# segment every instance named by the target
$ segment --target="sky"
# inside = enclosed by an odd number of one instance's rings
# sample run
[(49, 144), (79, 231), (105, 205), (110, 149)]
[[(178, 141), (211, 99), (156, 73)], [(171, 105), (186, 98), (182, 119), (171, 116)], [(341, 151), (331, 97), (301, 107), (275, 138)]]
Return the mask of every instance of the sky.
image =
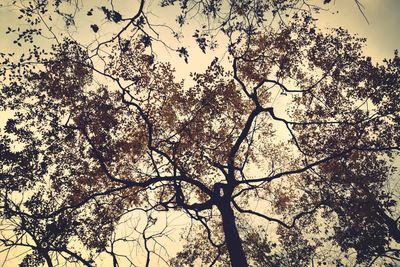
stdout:
[[(334, 0), (331, 4), (327, 5), (330, 9), (322, 12), (316, 17), (319, 19), (318, 24), (322, 27), (342, 27), (347, 29), (352, 33), (357, 34), (361, 37), (367, 37), (367, 47), (365, 51), (377, 61), (379, 61), (386, 57), (392, 57), (394, 49), (400, 49), (400, 36), (398, 28), (400, 24), (400, 0), (359, 0), (365, 8), (364, 12), (369, 22), (366, 21), (353, 0)], [(11, 42), (10, 35), (5, 35), (5, 31), (10, 24), (16, 26), (21, 22), (16, 19), (16, 12), (9, 12), (13, 9), (17, 11), (18, 7), (12, 8), (8, 7), (0, 7), (0, 34), (2, 37), (0, 43), (0, 51), (12, 51), (19, 48)], [(124, 10), (129, 9), (128, 14), (135, 11), (134, 5), (128, 4), (132, 1), (123, 1)], [(176, 13), (172, 13), (172, 9), (165, 9), (162, 14), (166, 14), (174, 20)], [(311, 0), (310, 2), (320, 3), (323, 0)], [(114, 1), (117, 5), (119, 1)]]
[[(364, 12), (369, 23), (365, 19), (358, 9), (354, 1), (348, 0), (335, 0), (329, 12), (324, 12), (318, 15), (320, 27), (342, 27), (349, 30), (352, 33), (367, 38), (365, 53), (369, 55), (376, 61), (380, 61), (384, 58), (392, 57), (394, 49), (400, 49), (400, 0), (362, 0), (361, 2), (365, 7)], [(340, 13), (336, 14), (337, 10)]]

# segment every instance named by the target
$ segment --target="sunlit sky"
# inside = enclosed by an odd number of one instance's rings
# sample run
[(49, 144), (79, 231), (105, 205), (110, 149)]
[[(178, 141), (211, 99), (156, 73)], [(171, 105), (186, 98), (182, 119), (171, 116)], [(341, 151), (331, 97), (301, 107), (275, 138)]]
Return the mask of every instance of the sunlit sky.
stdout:
[[(330, 6), (330, 12), (321, 13), (320, 17), (320, 25), (323, 27), (342, 27), (347, 29), (352, 33), (357, 33), (361, 37), (367, 37), (367, 46), (365, 50), (366, 54), (370, 55), (375, 61), (379, 61), (385, 58), (392, 57), (394, 49), (400, 49), (400, 0), (362, 0), (361, 2), (365, 8), (364, 12), (369, 22), (369, 25), (359, 11), (357, 6), (354, 1), (346, 0), (335, 0), (334, 5)], [(338, 11), (338, 14), (331, 14)]]
[[(357, 33), (361, 37), (367, 37), (367, 44), (366, 53), (373, 57), (374, 60), (379, 61), (386, 57), (392, 57), (394, 49), (400, 49), (400, 36), (399, 32), (400, 20), (400, 0), (360, 0), (365, 8), (364, 12), (370, 24), (368, 24), (353, 0), (334, 0), (332, 4), (328, 5), (330, 11), (323, 11), (318, 15), (320, 27), (336, 27), (340, 26), (346, 28), (352, 33)], [(18, 47), (13, 44), (8, 35), (4, 34), (9, 25), (17, 26), (20, 21), (16, 20), (17, 13), (10, 12), (9, 8), (3, 8), (0, 8), (0, 33), (2, 37), (0, 43), (0, 51), (8, 51), (18, 49)], [(323, 0), (314, 0), (310, 2), (320, 3)], [(172, 13), (168, 15), (175, 16)]]

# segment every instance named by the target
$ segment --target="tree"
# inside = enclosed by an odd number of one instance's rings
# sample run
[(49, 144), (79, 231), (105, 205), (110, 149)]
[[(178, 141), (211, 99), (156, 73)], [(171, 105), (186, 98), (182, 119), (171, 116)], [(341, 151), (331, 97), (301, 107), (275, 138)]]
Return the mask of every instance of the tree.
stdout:
[[(86, 47), (72, 37), (63, 39), (43, 18), (52, 15), (48, 1), (38, 1), (26, 6), (21, 11), (33, 28), (27, 32), (20, 28), (16, 43), (33, 40), (33, 48), (16, 60), (14, 55), (2, 54), (4, 78), (1, 93), (2, 109), (13, 112), (6, 124), (0, 142), (2, 215), (2, 242), (4, 247), (26, 246), (33, 251), (22, 259), (21, 266), (46, 264), (52, 266), (66, 262), (94, 266), (97, 256), (108, 254), (115, 265), (137, 265), (132, 255), (120, 253), (122, 244), (142, 247), (145, 255), (144, 265), (148, 266), (156, 259), (172, 266), (192, 266), (196, 264), (223, 266), (230, 262), (232, 266), (305, 266), (309, 264), (347, 265), (352, 260), (359, 264), (372, 264), (380, 260), (398, 260), (400, 237), (395, 194), (388, 185), (395, 170), (392, 163), (399, 149), (399, 109), (400, 59), (397, 52), (382, 64), (373, 64), (370, 58), (362, 55), (363, 39), (352, 36), (344, 28), (323, 32), (316, 28), (306, 1), (251, 1), (241, 4), (217, 1), (179, 1), (182, 25), (193, 6), (199, 6), (205, 16), (217, 17), (215, 24), (223, 30), (228, 38), (229, 65), (215, 57), (204, 73), (193, 73), (189, 81), (179, 81), (172, 65), (157, 59), (156, 40), (188, 61), (190, 52), (184, 47), (175, 49), (158, 37), (144, 10), (144, 1), (140, 2), (139, 11), (128, 19), (112, 6), (87, 10), (88, 17), (99, 11), (111, 23), (127, 23), (110, 38)], [(168, 259), (168, 249), (158, 239), (169, 235), (170, 215), (185, 213), (190, 223), (182, 250)], [(193, 37), (203, 53), (210, 47), (215, 31), (197, 30)], [(45, 51), (34, 43), (35, 38), (43, 34), (41, 26), (46, 27), (55, 43)], [(65, 19), (66, 26), (75, 24), (75, 17), (61, 8), (65, 1), (54, 1), (55, 12)], [(131, 226), (132, 234), (119, 235), (119, 227), (139, 218), (146, 222)], [(266, 28), (265, 19), (280, 18), (276, 25)], [(228, 17), (220, 17), (225, 3), (231, 11)], [(96, 23), (89, 26), (94, 33), (102, 30)], [(161, 1), (164, 7), (177, 1)], [(137, 233), (141, 239), (130, 237)], [(328, 247), (338, 250), (326, 252)]]

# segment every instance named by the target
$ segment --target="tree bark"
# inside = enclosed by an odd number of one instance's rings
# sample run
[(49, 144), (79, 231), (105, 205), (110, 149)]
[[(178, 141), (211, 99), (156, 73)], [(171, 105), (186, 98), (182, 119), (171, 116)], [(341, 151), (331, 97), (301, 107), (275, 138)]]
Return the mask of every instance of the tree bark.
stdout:
[(384, 223), (385, 223), (388, 228), (389, 233), (392, 238), (398, 243), (400, 243), (400, 228), (399, 230), (397, 221), (392, 218), (388, 215), (386, 214), (385, 210), (377, 205), (378, 213), (381, 219), (380, 221)]
[(40, 253), (44, 258), (48, 266), (48, 267), (52, 267), (54, 266), (52, 262), (51, 258), (48, 253), (48, 251), (39, 251), (39, 255)]
[(234, 213), (231, 207), (229, 202), (227, 203), (222, 203), (218, 206), (221, 213), (225, 238), (226, 245), (228, 250), (232, 267), (247, 267), (248, 265), (245, 253), (242, 245), (242, 241), (239, 235), (238, 230), (236, 226)]

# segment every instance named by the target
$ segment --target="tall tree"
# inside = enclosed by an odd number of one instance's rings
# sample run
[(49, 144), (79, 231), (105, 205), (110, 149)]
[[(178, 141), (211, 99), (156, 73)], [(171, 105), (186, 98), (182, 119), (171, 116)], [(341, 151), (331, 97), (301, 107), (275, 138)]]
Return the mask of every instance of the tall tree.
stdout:
[[(70, 27), (77, 17), (61, 8), (67, 1), (54, 1), (54, 15), (47, 0), (27, 4), (20, 11), (33, 28), (27, 32), (20, 29), (15, 44), (33, 40), (33, 46), (16, 60), (16, 55), (3, 53), (3, 75), (0, 102), (4, 111), (12, 112), (0, 136), (2, 235), (0, 239), (4, 248), (25, 247), (32, 251), (22, 259), (21, 266), (56, 265), (66, 262), (94, 266), (99, 255), (109, 255), (114, 266), (139, 264), (131, 253), (124, 254), (122, 247), (130, 245), (144, 248), (144, 266), (162, 262), (174, 266), (210, 265), (223, 267), (229, 261), (232, 266), (305, 266), (311, 264), (347, 265), (353, 260), (359, 264), (371, 264), (386, 260), (399, 260), (400, 233), (394, 188), (389, 187), (395, 169), (392, 163), (400, 147), (400, 112), (399, 108), (400, 60), (398, 54), (381, 64), (374, 64), (362, 52), (364, 40), (353, 36), (343, 29), (321, 32), (313, 23), (311, 5), (304, 1), (250, 1), (241, 3), (217, 1), (179, 1), (182, 21), (189, 18), (193, 7), (199, 7), (200, 13), (195, 15), (216, 17), (214, 23), (226, 33), (229, 65), (215, 58), (204, 72), (193, 73), (188, 81), (179, 81), (171, 63), (158, 60), (155, 41), (174, 51), (187, 62), (190, 53), (184, 46), (173, 50), (168, 42), (157, 38), (157, 33), (144, 11), (145, 1), (139, 2), (138, 12), (132, 17), (126, 17), (111, 5), (87, 10), (88, 17), (98, 12), (119, 29), (112, 37), (86, 47), (72, 37), (63, 39), (46, 21), (58, 13)], [(171, 234), (169, 228), (177, 228), (170, 216), (185, 214), (188, 228), (182, 240), (183, 248), (173, 257), (169, 257), (167, 246), (159, 240)], [(214, 31), (196, 31), (193, 38), (204, 53), (211, 46)], [(43, 33), (45, 27), (55, 44), (43, 50), (34, 40)], [(273, 26), (265, 27), (266, 20), (280, 18)], [(95, 23), (89, 29), (97, 33), (103, 29)], [(128, 225), (133, 233), (121, 232), (120, 228)], [(161, 1), (163, 8), (177, 1)], [(230, 10), (227, 16), (222, 16), (224, 10)]]

